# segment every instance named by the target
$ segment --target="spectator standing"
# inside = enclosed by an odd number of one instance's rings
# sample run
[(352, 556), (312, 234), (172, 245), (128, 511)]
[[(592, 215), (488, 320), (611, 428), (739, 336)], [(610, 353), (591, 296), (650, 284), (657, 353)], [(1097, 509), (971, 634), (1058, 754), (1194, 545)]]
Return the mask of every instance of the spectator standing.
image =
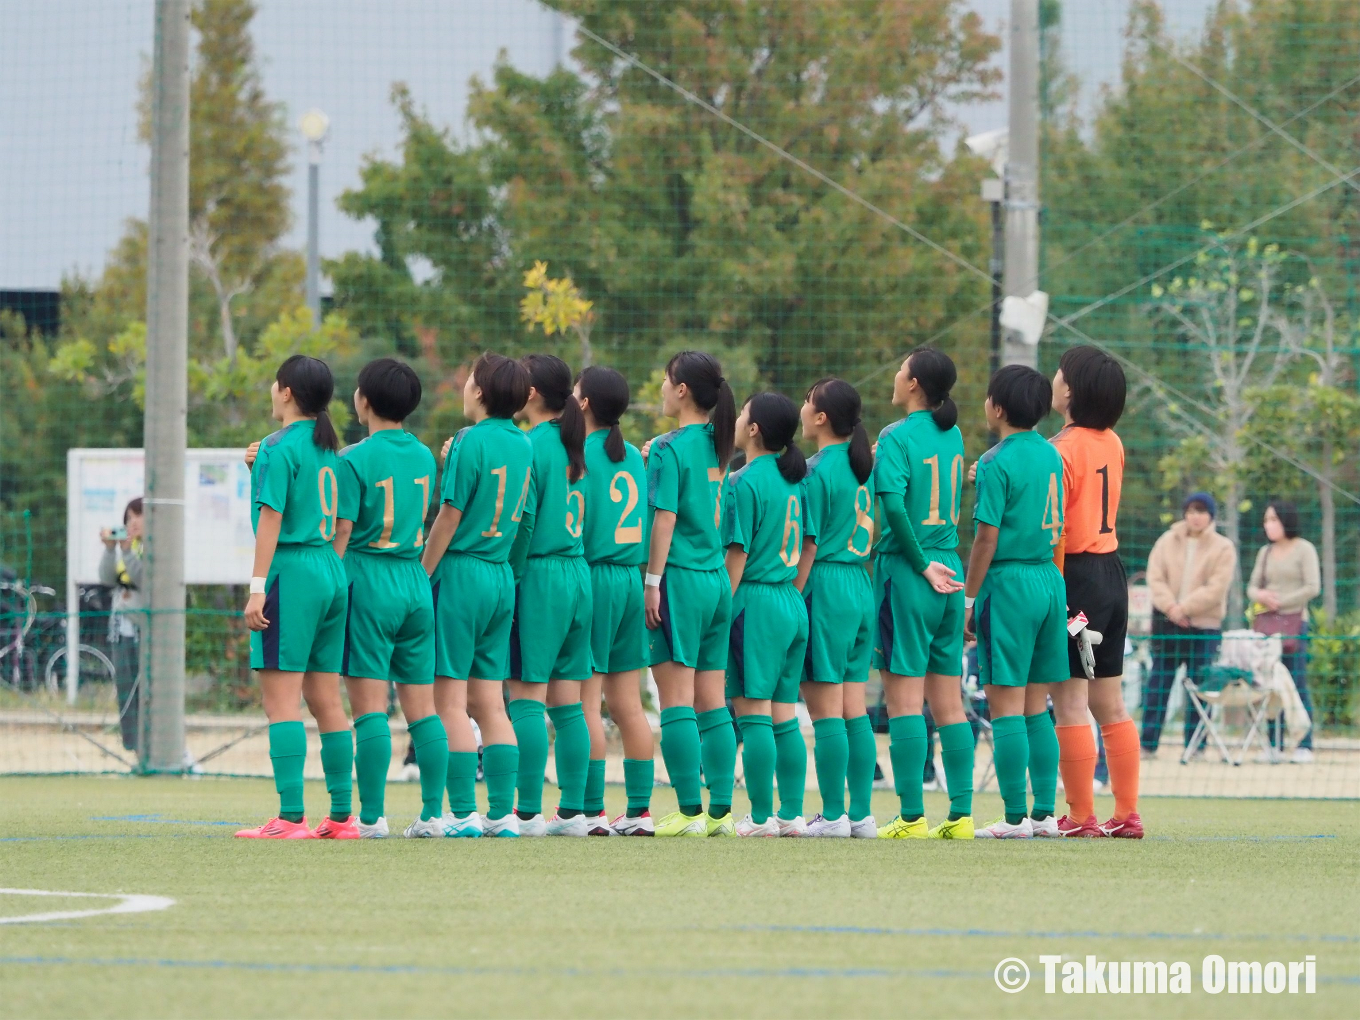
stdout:
[[(1152, 758), (1159, 744), (1169, 698), (1178, 667), (1184, 662), (1191, 678), (1199, 677), (1214, 660), (1221, 642), (1223, 620), (1226, 615), (1228, 590), (1234, 576), (1236, 549), (1232, 542), (1215, 530), (1216, 502), (1209, 493), (1194, 492), (1183, 503), (1183, 519), (1172, 526), (1155, 544), (1148, 560), (1147, 576), (1154, 609), (1151, 646), (1152, 664), (1143, 695), (1141, 742), (1143, 758)], [(1196, 721), (1192, 712), (1187, 711), (1184, 726), (1184, 743), (1188, 745)]]
[[(1269, 542), (1258, 551), (1247, 589), (1248, 598), (1261, 607), (1253, 622), (1253, 629), (1263, 633), (1282, 636), (1283, 642), (1283, 662), (1292, 676), (1301, 701), (1311, 720), (1313, 708), (1307, 686), (1307, 605), (1321, 593), (1319, 558), (1315, 546), (1299, 535), (1298, 511), (1293, 504), (1273, 499), (1266, 508), (1262, 525)], [(1312, 762), (1312, 727), (1299, 742), (1292, 759), (1296, 763)], [(1279, 746), (1283, 739), (1283, 716), (1271, 721), (1268, 729), (1272, 745)]]
[(109, 620), (109, 638), (120, 717), (121, 738), (125, 749), (136, 752), (138, 746), (139, 724), (139, 703), (138, 688), (141, 615), (146, 605), (141, 591), (143, 576), (142, 545), (144, 531), (143, 500), (139, 496), (128, 503), (123, 514), (124, 527), (118, 530), (103, 528), (100, 536), (105, 546), (99, 566), (99, 582), (114, 589)]

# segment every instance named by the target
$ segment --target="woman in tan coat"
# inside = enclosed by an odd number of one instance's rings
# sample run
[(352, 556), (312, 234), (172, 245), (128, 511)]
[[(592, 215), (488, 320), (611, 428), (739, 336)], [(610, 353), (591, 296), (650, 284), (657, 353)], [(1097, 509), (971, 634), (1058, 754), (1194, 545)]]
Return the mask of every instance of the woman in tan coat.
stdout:
[[(1183, 505), (1183, 518), (1156, 542), (1148, 560), (1147, 575), (1154, 610), (1151, 643), (1152, 665), (1144, 690), (1141, 741), (1144, 757), (1153, 757), (1159, 743), (1169, 697), (1178, 667), (1184, 662), (1192, 679), (1214, 662), (1221, 640), (1223, 620), (1226, 614), (1228, 591), (1233, 579), (1237, 552), (1232, 542), (1215, 531), (1216, 502), (1209, 493), (1198, 492), (1188, 496)], [(1187, 745), (1194, 729), (1194, 713), (1186, 712), (1183, 740)]]

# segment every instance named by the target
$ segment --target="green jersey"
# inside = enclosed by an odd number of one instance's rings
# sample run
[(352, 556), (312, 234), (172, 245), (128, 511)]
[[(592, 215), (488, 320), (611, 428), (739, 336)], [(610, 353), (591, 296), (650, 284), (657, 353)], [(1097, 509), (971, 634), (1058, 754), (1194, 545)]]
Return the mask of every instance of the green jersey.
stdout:
[(612, 461), (604, 449), (608, 430), (600, 429), (588, 435), (585, 442), (586, 475), (584, 481), (587, 510), (583, 539), (586, 559), (590, 564), (605, 563), (636, 565), (646, 563), (648, 556), (647, 514), (641, 500), (646, 484), (646, 471), (639, 451), (631, 444), (625, 442), (625, 457), (619, 462)]
[(533, 450), (531, 494), (527, 509), (536, 516), (528, 553), (530, 557), (583, 555), (582, 535), (586, 506), (584, 477), (574, 483), (569, 480), (569, 459), (561, 438), (559, 420), (549, 420), (536, 426), (527, 433)]
[(668, 511), (675, 513), (677, 518), (667, 563), (672, 566), (697, 570), (715, 570), (723, 567), (723, 547), (720, 541), (721, 499), (725, 471), (719, 465), (713, 444), (711, 424), (694, 424), (669, 432), (652, 441), (647, 469), (649, 505), (652, 511)]
[(805, 482), (807, 506), (807, 533), (816, 537), (817, 545), (816, 561), (860, 565), (866, 562), (871, 551), (873, 524), (872, 475), (867, 484), (860, 484), (849, 463), (849, 442), (844, 442), (825, 447), (808, 461), (809, 472)]
[[(886, 494), (905, 495), (906, 511), (922, 550), (957, 550), (962, 491), (966, 473), (962, 435), (957, 427), (940, 431), (929, 411), (917, 411), (883, 429), (880, 434), (872, 484), (880, 502)], [(880, 553), (901, 553), (900, 545), (890, 527), (883, 527), (875, 550)]]
[(741, 582), (773, 584), (790, 583), (796, 578), (807, 522), (804, 484), (788, 482), (778, 469), (776, 456), (764, 454), (730, 475), (725, 486), (722, 528), (724, 548), (735, 545), (747, 552), (747, 559)]
[(998, 544), (992, 562), (1041, 563), (1051, 561), (1063, 529), (1062, 461), (1057, 449), (1036, 431), (1028, 430), (1010, 435), (981, 458), (976, 477), (977, 494), (974, 515), (975, 523), (995, 526), (999, 529)]
[(456, 437), (445, 467), (441, 490), (441, 501), (461, 511), (463, 515), (446, 554), (466, 554), (493, 563), (506, 563), (525, 509), (533, 512), (531, 479), (533, 454), (530, 441), (510, 419), (486, 418), (475, 425), (461, 430)]
[(354, 522), (346, 553), (382, 555), (406, 559), (418, 558), (424, 542), (424, 525), (436, 472), (435, 460), (429, 449), (414, 436), (401, 429), (384, 429), (341, 451), (339, 458), (339, 518)]
[(252, 527), (257, 531), (261, 507), (269, 507), (283, 515), (278, 545), (321, 546), (334, 539), (339, 504), (338, 459), (334, 452), (319, 448), (314, 441), (315, 420), (303, 419), (272, 434), (261, 442), (252, 471)]

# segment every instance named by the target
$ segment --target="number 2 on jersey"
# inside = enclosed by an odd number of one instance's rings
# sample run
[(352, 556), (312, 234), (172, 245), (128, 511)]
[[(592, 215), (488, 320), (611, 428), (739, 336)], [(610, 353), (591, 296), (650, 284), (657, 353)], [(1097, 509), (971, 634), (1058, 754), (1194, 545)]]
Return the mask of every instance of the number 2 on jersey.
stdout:
[[(611, 479), (609, 491), (612, 502), (625, 504), (614, 532), (614, 542), (618, 545), (639, 544), (642, 540), (642, 520), (640, 512), (636, 524), (628, 525), (624, 523), (639, 505), (639, 491), (636, 481), (628, 471), (621, 470)], [(620, 481), (627, 492), (621, 490)]]
[(1059, 497), (1058, 477), (1056, 473), (1051, 472), (1041, 528), (1050, 532), (1050, 543), (1053, 547), (1058, 545), (1063, 528), (1062, 510)]

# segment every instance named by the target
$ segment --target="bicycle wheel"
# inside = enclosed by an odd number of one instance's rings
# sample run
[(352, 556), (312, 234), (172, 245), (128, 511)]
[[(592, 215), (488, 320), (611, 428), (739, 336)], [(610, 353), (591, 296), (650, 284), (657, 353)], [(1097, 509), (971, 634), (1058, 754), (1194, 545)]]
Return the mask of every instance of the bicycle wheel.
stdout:
[(31, 691), (37, 683), (37, 664), (35, 652), (27, 646), (18, 647), (17, 642), (0, 649), (0, 682), (16, 691)]
[[(113, 682), (115, 678), (115, 668), (109, 657), (93, 646), (82, 644), (78, 648), (79, 656), (78, 664), (81, 684), (96, 682)], [(57, 692), (65, 682), (67, 667), (67, 649), (63, 647), (55, 652), (49, 659), (44, 670), (44, 681), (49, 691)]]

